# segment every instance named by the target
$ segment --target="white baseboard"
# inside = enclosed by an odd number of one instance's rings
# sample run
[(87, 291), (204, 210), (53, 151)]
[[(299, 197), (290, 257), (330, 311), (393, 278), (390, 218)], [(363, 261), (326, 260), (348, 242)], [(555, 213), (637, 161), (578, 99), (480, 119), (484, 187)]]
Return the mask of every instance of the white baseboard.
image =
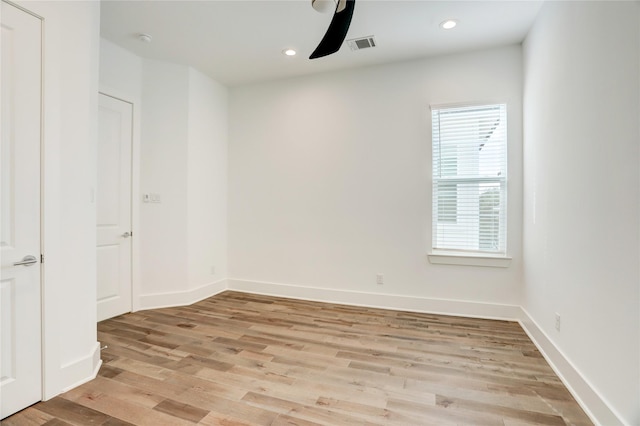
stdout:
[(61, 366), (59, 377), (64, 378), (64, 383), (62, 383), (60, 393), (66, 392), (89, 381), (94, 379), (97, 375), (102, 363), (100, 356), (100, 343), (96, 342), (90, 353), (86, 356), (74, 361)]
[(189, 305), (204, 299), (215, 295), (227, 289), (227, 280), (221, 280), (204, 285), (200, 287), (183, 291), (152, 294), (141, 295), (139, 298), (139, 304), (138, 306), (140, 310), (155, 309)]
[(526, 333), (584, 411), (596, 425), (622, 425), (626, 424), (619, 415), (606, 400), (590, 383), (574, 364), (562, 352), (532, 318), (525, 309), (521, 307), (522, 317), (519, 322)]
[(497, 304), (455, 300), (418, 297), (377, 293), (359, 292), (324, 288), (306, 287), (283, 284), (235, 279), (228, 279), (228, 289), (236, 291), (274, 296), (331, 303), (387, 309), (468, 317), (517, 321), (520, 317), (520, 307), (515, 305)]

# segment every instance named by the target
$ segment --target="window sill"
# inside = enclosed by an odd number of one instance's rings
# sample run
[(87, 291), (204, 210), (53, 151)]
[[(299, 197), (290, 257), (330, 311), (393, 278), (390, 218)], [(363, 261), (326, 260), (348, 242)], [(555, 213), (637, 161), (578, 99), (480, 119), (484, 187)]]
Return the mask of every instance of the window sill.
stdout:
[(453, 265), (470, 266), (495, 267), (506, 268), (510, 266), (512, 258), (505, 256), (495, 256), (484, 254), (479, 255), (441, 252), (431, 253), (427, 255), (428, 259), (431, 264), (440, 264)]

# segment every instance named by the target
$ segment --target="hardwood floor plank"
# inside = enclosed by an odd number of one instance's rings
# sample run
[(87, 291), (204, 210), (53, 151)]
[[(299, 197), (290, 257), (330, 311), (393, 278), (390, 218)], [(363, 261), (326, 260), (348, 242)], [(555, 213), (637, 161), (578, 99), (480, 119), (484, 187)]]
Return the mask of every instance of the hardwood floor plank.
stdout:
[(154, 407), (153, 409), (194, 423), (198, 422), (207, 415), (209, 411), (187, 404), (168, 399), (165, 399)]
[(316, 405), (330, 407), (332, 411), (337, 411), (346, 414), (352, 414), (356, 415), (360, 418), (374, 424), (390, 425), (395, 424), (401, 425), (414, 424), (421, 420), (404, 415), (398, 411), (394, 411), (387, 408), (376, 407), (371, 405), (351, 402), (332, 398), (322, 397), (316, 401)]
[[(70, 423), (68, 423), (64, 421), (57, 418), (55, 418), (48, 421), (43, 425), (48, 426), (71, 426)], [(105, 424), (107, 423), (103, 423), (103, 425)], [(108, 419), (107, 422), (109, 421)]]
[(475, 412), (471, 413), (462, 411), (446, 410), (441, 406), (411, 402), (401, 399), (391, 398), (387, 404), (387, 409), (393, 412), (399, 412), (411, 419), (409, 424), (414, 425), (472, 425), (503, 426), (503, 419), (499, 416), (487, 413), (479, 412)]
[[(105, 414), (109, 416), (135, 425), (148, 426), (164, 425), (169, 426), (184, 426), (191, 425), (194, 423), (161, 412), (155, 411), (151, 408), (139, 405), (133, 402), (119, 398), (117, 395), (75, 389), (58, 398), (64, 399), (68, 398), (77, 405), (95, 411)], [(104, 424), (108, 419), (104, 419), (101, 423), (80, 422), (75, 424), (83, 425), (98, 424)]]
[(590, 421), (517, 323), (329, 304), (228, 291), (189, 306), (143, 311), (117, 317), (98, 323), (98, 339), (108, 347), (102, 352), (103, 365), (96, 379), (49, 401), (39, 403), (3, 420), (3, 425), (161, 425), (249, 426), (264, 425), (500, 425), (591, 425)]
[(37, 404), (37, 409), (59, 419), (73, 424), (88, 425), (100, 425), (107, 421), (109, 417), (107, 414), (81, 405), (63, 398), (53, 398), (51, 400)]
[(243, 419), (234, 418), (228, 415), (224, 415), (220, 413), (211, 412), (197, 424), (199, 425), (206, 426), (258, 426), (260, 423), (249, 422)]
[(129, 385), (99, 376), (97, 378), (83, 386), (82, 389), (77, 388), (69, 391), (64, 398), (75, 401), (81, 399), (89, 394), (99, 397), (104, 394), (113, 395), (116, 399), (135, 404), (147, 409), (151, 409), (167, 398), (152, 392), (141, 389), (136, 386)]
[(345, 425), (368, 424), (374, 424), (351, 415), (335, 411), (328, 410), (324, 407), (315, 405), (315, 401), (311, 404), (302, 404), (293, 402), (289, 399), (278, 398), (271, 396), (258, 394), (250, 391), (243, 399), (246, 403), (253, 405), (267, 408), (274, 411), (281, 413), (280, 419), (284, 415), (291, 419), (295, 418), (301, 424), (328, 424)]
[(61, 422), (61, 420), (56, 418), (52, 415), (46, 413), (32, 407), (21, 411), (6, 419), (0, 421), (0, 424), (4, 426), (31, 426), (47, 424), (50, 421), (54, 421)]
[(449, 409), (462, 409), (468, 411), (493, 414), (505, 418), (518, 419), (526, 421), (534, 422), (541, 425), (564, 426), (565, 422), (560, 416), (525, 410), (522, 410), (495, 404), (490, 404), (453, 397), (437, 395), (436, 400), (436, 405)]
[(279, 415), (274, 421), (271, 426), (322, 426), (322, 424), (304, 420), (287, 415)]
[(135, 426), (134, 424), (115, 418), (112, 417), (107, 420), (102, 426)]
[[(138, 375), (130, 372), (126, 372), (113, 379), (139, 387), (144, 390), (157, 393), (168, 398), (195, 406), (233, 418), (259, 424), (270, 424), (278, 414), (255, 408), (238, 402), (247, 391), (241, 388), (230, 388), (221, 392), (209, 392), (208, 388), (199, 386), (200, 382), (189, 384), (189, 378), (185, 377), (185, 383), (175, 383), (173, 376), (163, 381)], [(225, 397), (224, 392), (234, 395), (230, 398)], [(210, 370), (220, 376), (220, 371)], [(212, 387), (218, 383), (211, 382)]]

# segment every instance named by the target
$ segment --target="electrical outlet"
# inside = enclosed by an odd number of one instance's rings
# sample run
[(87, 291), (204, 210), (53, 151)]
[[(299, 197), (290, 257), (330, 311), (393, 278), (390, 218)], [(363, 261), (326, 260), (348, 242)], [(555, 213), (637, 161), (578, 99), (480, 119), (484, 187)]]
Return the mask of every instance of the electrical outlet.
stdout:
[(561, 317), (559, 313), (555, 313), (555, 327), (557, 331), (560, 331), (561, 325)]
[(145, 203), (149, 203), (151, 202), (151, 198), (150, 194), (146, 193), (144, 194), (143, 195), (143, 202)]
[(384, 283), (384, 275), (380, 273), (379, 272), (376, 276), (376, 283), (379, 285), (383, 285)]

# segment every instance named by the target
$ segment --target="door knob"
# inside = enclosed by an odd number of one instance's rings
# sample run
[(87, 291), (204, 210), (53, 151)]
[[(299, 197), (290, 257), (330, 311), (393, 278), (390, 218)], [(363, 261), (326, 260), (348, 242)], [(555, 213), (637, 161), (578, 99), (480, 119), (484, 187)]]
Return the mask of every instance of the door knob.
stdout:
[(127, 231), (128, 232), (126, 232), (123, 234), (122, 235), (123, 238), (127, 238), (131, 236), (131, 233)]
[(38, 262), (38, 261), (35, 257), (31, 255), (27, 255), (20, 261), (13, 263), (14, 266), (29, 266)]

